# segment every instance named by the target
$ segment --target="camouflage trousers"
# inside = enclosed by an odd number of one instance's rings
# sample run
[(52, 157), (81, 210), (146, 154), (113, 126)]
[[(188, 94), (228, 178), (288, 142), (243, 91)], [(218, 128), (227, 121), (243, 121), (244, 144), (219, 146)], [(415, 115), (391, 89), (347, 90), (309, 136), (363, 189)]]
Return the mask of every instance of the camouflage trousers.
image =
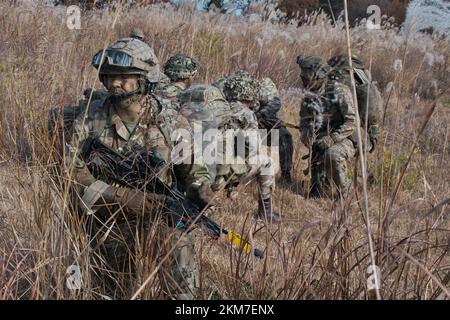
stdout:
[(279, 127), (279, 154), (280, 168), (282, 173), (290, 173), (292, 169), (293, 147), (293, 142), (292, 135), (286, 127)]
[(325, 174), (329, 183), (331, 183), (338, 189), (336, 190), (344, 195), (348, 192), (352, 182), (348, 175), (348, 163), (355, 155), (355, 149), (353, 143), (350, 139), (344, 139), (343, 141), (336, 143), (329, 148), (324, 151), (323, 156), (323, 162), (324, 166)]
[(252, 165), (246, 164), (224, 165), (219, 165), (217, 171), (216, 179), (212, 186), (213, 191), (217, 191), (223, 188), (230, 193), (234, 188), (241, 184), (245, 184), (256, 178), (257, 184), (258, 182), (259, 195), (262, 200), (270, 198), (275, 187), (275, 174), (273, 161), (268, 157), (259, 164)]
[(199, 279), (193, 240), (190, 235), (169, 227), (161, 221), (150, 221), (149, 217), (126, 219), (124, 214), (119, 212), (120, 216), (104, 223), (96, 223), (97, 227), (96, 241), (98, 249), (94, 250), (95, 262), (95, 272), (99, 290), (105, 295), (114, 299), (130, 299), (139, 288), (159, 265), (158, 273), (148, 284), (138, 298), (143, 299), (195, 299), (197, 292)]
[[(278, 130), (279, 145), (279, 159), (281, 172), (285, 174), (290, 173), (292, 169), (293, 149), (293, 139), (291, 134), (287, 128), (279, 124), (282, 121), (277, 117), (275, 116), (270, 118), (263, 118), (259, 119), (259, 128), (269, 130)], [(267, 137), (267, 146), (272, 146), (271, 138), (272, 136), (270, 131)]]

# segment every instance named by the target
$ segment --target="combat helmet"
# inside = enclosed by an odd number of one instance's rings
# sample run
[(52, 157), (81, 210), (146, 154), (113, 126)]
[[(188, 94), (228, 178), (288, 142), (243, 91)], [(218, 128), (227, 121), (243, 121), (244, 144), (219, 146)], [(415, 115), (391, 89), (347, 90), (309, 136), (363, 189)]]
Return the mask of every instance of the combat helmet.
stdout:
[(266, 103), (271, 99), (280, 95), (277, 88), (275, 84), (272, 79), (268, 77), (264, 77), (258, 82), (260, 83), (259, 100)]
[(100, 77), (107, 74), (133, 74), (140, 75), (147, 79), (150, 82), (155, 83), (159, 82), (160, 75), (159, 68), (159, 62), (152, 48), (144, 42), (135, 38), (122, 38), (109, 45), (106, 50), (100, 50), (93, 56), (92, 65), (99, 70)]
[(250, 102), (258, 100), (260, 88), (260, 84), (259, 81), (247, 73), (242, 71), (240, 71), (228, 77), (225, 81), (223, 91), (225, 96), (228, 101), (246, 101)]
[(159, 81), (159, 62), (153, 50), (144, 42), (138, 39), (132, 38), (124, 38), (116, 41), (109, 45), (105, 50), (101, 50), (96, 53), (92, 60), (92, 65), (99, 70), (99, 75), (100, 79), (104, 84), (105, 76), (114, 74), (127, 75), (139, 75), (138, 88), (132, 92), (120, 93), (111, 93), (110, 98), (113, 103), (126, 103), (130, 104), (139, 100), (140, 96), (144, 93), (154, 88)]
[(198, 72), (199, 62), (195, 59), (186, 55), (182, 54), (176, 54), (168, 59), (164, 66), (164, 73), (174, 82), (181, 80), (193, 78)]
[(138, 28), (135, 28), (130, 32), (129, 37), (132, 38), (138, 39), (142, 41), (144, 40), (144, 34), (142, 30)]
[(320, 82), (327, 77), (329, 69), (327, 65), (326, 61), (319, 56), (310, 56), (306, 57), (302, 56), (297, 56), (297, 63), (301, 69), (301, 73), (300, 76), (304, 85), (307, 87), (312, 85), (315, 82)]

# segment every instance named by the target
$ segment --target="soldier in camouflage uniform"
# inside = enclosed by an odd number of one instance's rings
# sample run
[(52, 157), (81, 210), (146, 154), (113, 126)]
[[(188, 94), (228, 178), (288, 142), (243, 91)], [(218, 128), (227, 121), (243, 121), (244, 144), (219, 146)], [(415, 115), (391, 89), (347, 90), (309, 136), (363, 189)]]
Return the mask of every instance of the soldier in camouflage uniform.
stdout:
[[(260, 86), (257, 80), (245, 73), (238, 73), (226, 79), (223, 86), (223, 90), (226, 100), (230, 102), (230, 106), (233, 113), (233, 117), (242, 124), (241, 129), (258, 130), (258, 122), (255, 114), (251, 109), (251, 105), (258, 102)], [(275, 212), (273, 208), (272, 194), (275, 187), (275, 175), (272, 160), (268, 157), (255, 164), (244, 164), (241, 175), (232, 173), (233, 169), (229, 172), (233, 176), (224, 175), (217, 171), (216, 183), (221, 180), (226, 181), (236, 176), (241, 184), (256, 177), (259, 189), (258, 207), (258, 216), (273, 222), (282, 222), (282, 216)], [(247, 144), (248, 159), (257, 154), (258, 150), (254, 150)], [(241, 168), (235, 168), (238, 172)], [(262, 137), (258, 136), (259, 142)]]
[[(365, 69), (363, 59), (358, 55), (352, 55), (352, 65), (354, 76), (356, 90), (362, 137), (365, 137), (364, 133), (367, 129), (367, 139), (363, 139), (363, 145), (367, 145), (369, 152), (373, 152), (378, 141), (380, 130), (380, 124), (383, 105), (383, 100), (376, 81), (372, 81), (371, 73)], [(329, 59), (327, 63), (333, 69), (333, 78), (351, 87), (350, 71), (350, 67), (347, 56), (342, 55), (338, 55)], [(367, 119), (367, 128), (365, 128)]]
[[(254, 101), (250, 104), (250, 108), (255, 114), (257, 118), (259, 128), (269, 130), (278, 129), (279, 139), (279, 160), (281, 171), (281, 175), (282, 181), (288, 184), (292, 183), (291, 170), (292, 172), (293, 143), (292, 136), (287, 128), (284, 126), (282, 121), (278, 118), (277, 113), (281, 108), (281, 102), (278, 90), (275, 84), (270, 78), (267, 77), (260, 80), (259, 83), (258, 99)], [(214, 82), (213, 85), (223, 91), (225, 82), (227, 78), (223, 78)], [(247, 77), (253, 77), (245, 71), (240, 70), (235, 73), (235, 75), (243, 74)], [(267, 138), (269, 142), (271, 137), (270, 135)]]
[[(259, 212), (258, 216), (276, 222), (282, 218), (271, 209), (271, 199), (274, 186), (273, 178), (274, 174), (271, 159), (267, 157), (260, 162), (251, 162), (250, 158), (258, 154), (259, 145), (249, 143), (249, 139), (245, 140), (245, 151), (248, 156), (238, 153), (233, 137), (245, 138), (246, 130), (253, 130), (257, 134), (257, 138), (261, 139), (257, 130), (258, 126), (255, 115), (247, 106), (250, 98), (246, 98), (242, 89), (238, 86), (245, 84), (244, 89), (248, 91), (249, 87), (245, 79), (236, 86), (230, 86), (231, 90), (229, 98), (233, 99), (231, 105), (217, 87), (209, 85), (195, 85), (180, 93), (179, 99), (182, 106), (182, 110), (200, 107), (210, 111), (215, 117), (216, 124), (221, 133), (214, 136), (216, 146), (213, 152), (208, 151), (205, 155), (212, 155), (215, 159), (214, 171), (216, 175), (215, 182), (212, 187), (214, 191), (225, 190), (230, 198), (238, 185), (247, 183), (256, 177), (260, 191)], [(232, 96), (234, 90), (242, 93), (237, 98), (243, 99), (241, 103)], [(235, 158), (230, 159), (233, 163), (226, 161), (227, 155), (234, 154)], [(230, 151), (226, 145), (230, 140), (234, 149)], [(251, 86), (258, 82), (250, 82)], [(228, 137), (227, 133), (234, 133)]]
[[(350, 88), (333, 76), (333, 72), (321, 58), (317, 56), (299, 57), (297, 61), (301, 69), (301, 78), (306, 89), (311, 90), (305, 96), (300, 108), (300, 123), (301, 139), (304, 144), (311, 149), (313, 153), (312, 157), (315, 162), (322, 163), (325, 173), (325, 181), (336, 186), (338, 192), (343, 196), (347, 194), (351, 185), (351, 181), (348, 176), (347, 168), (348, 164), (355, 155), (355, 149), (352, 138), (356, 130), (356, 113)], [(320, 191), (316, 188), (312, 188), (310, 195), (316, 197)], [(317, 186), (321, 181), (313, 181), (313, 186)], [(313, 171), (313, 177), (319, 177)]]
[(210, 186), (212, 179), (206, 167), (202, 164), (174, 164), (171, 159), (171, 153), (175, 144), (187, 138), (177, 133), (182, 128), (186, 133), (191, 131), (188, 120), (177, 112), (170, 106), (171, 102), (162, 100), (149, 92), (149, 88), (154, 87), (159, 78), (159, 70), (158, 61), (153, 51), (146, 43), (134, 38), (123, 38), (111, 44), (103, 54), (102, 50), (95, 55), (92, 62), (93, 66), (100, 69), (100, 79), (110, 94), (92, 102), (88, 107), (86, 120), (83, 113), (75, 120), (73, 138), (67, 149), (67, 170), (80, 188), (82, 204), (86, 212), (93, 214), (97, 230), (94, 241), (99, 251), (94, 254), (100, 258), (97, 273), (101, 275), (101, 282), (108, 295), (114, 298), (128, 298), (152, 271), (144, 269), (150, 264), (155, 267), (157, 261), (164, 256), (168, 249), (167, 245), (179, 241), (170, 257), (160, 269), (160, 282), (165, 296), (177, 299), (194, 299), (198, 285), (198, 273), (195, 261), (195, 253), (192, 240), (187, 234), (157, 222), (159, 218), (155, 209), (158, 203), (156, 195), (150, 195), (141, 190), (126, 188), (115, 188), (102, 181), (103, 173), (92, 170), (93, 165), (101, 164), (101, 157), (93, 153), (89, 154), (89, 139), (95, 138), (105, 145), (126, 156), (133, 156), (134, 150), (152, 151), (168, 164), (159, 170), (158, 176), (169, 185), (177, 184), (200, 207), (206, 207), (213, 195)]

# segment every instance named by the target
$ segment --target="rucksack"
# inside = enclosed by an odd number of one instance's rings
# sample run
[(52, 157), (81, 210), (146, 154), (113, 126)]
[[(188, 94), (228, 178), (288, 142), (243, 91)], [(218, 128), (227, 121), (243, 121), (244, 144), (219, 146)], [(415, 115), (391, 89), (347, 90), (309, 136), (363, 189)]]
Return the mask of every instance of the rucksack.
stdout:
[[(379, 89), (376, 82), (370, 80), (369, 72), (364, 67), (362, 59), (357, 56), (353, 56), (352, 59), (353, 73), (355, 81), (357, 99), (360, 118), (361, 126), (365, 128), (366, 115), (368, 119), (368, 128), (378, 125), (380, 121), (383, 105), (383, 100)], [(336, 56), (328, 60), (328, 64), (333, 68), (332, 74), (344, 77), (343, 81), (349, 82), (349, 79), (345, 79), (346, 76), (344, 70), (348, 70), (347, 58), (342, 55)]]
[(179, 97), (182, 108), (188, 105), (190, 106), (195, 105), (199, 106), (209, 111), (215, 115), (216, 124), (219, 130), (232, 129), (241, 129), (243, 126), (242, 122), (235, 116), (239, 110), (238, 107), (231, 106), (226, 100), (222, 93), (217, 87), (208, 85), (194, 85), (180, 93)]
[(380, 92), (377, 86), (376, 82), (370, 81), (365, 70), (363, 69), (353, 68), (356, 87), (356, 92), (358, 105), (358, 109), (360, 117), (361, 126), (365, 127), (366, 116), (368, 121), (368, 128), (375, 125), (378, 125), (381, 119), (381, 115), (383, 106), (383, 100)]

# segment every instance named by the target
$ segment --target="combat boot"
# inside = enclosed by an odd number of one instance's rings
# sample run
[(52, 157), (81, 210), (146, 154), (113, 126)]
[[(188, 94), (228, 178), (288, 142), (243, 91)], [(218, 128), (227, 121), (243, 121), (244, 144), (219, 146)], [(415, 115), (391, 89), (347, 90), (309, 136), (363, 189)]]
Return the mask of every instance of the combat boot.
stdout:
[(264, 220), (268, 220), (269, 222), (278, 223), (282, 222), (284, 220), (284, 216), (281, 215), (274, 211), (273, 208), (272, 198), (268, 198), (268, 199), (261, 200), (261, 198), (258, 202), (259, 206), (257, 216), (257, 218)]
[(310, 190), (308, 194), (308, 197), (311, 198), (319, 198), (323, 197), (323, 194), (320, 189), (318, 185), (316, 183)]

